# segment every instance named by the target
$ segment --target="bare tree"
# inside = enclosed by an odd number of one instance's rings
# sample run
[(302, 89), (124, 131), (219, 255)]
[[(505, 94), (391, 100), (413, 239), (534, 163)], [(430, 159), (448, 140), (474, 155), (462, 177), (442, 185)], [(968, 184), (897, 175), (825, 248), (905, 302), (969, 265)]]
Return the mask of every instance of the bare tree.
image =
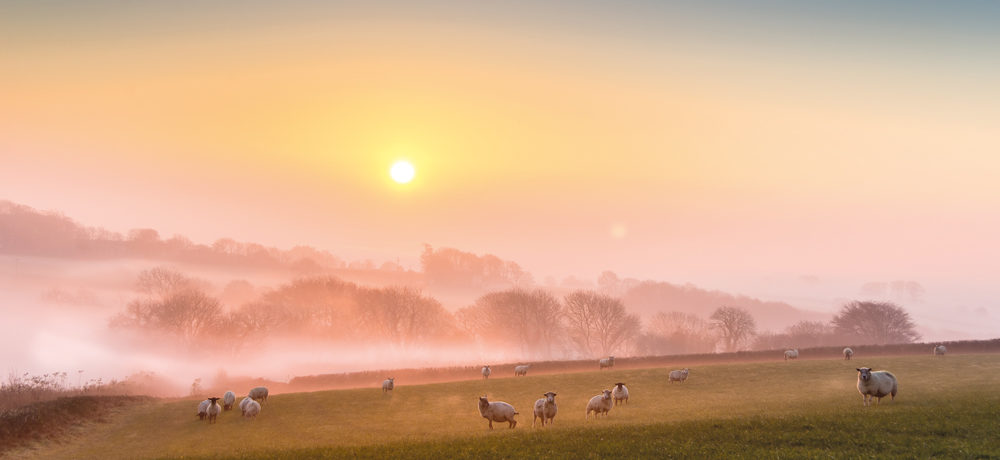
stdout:
[(724, 347), (726, 351), (735, 351), (747, 346), (756, 333), (756, 324), (751, 314), (746, 310), (735, 307), (728, 307), (724, 306), (718, 308), (710, 317), (713, 327), (719, 331)]
[(601, 356), (611, 354), (628, 340), (636, 338), (641, 330), (640, 320), (636, 315), (628, 314), (621, 299), (587, 290), (578, 290), (565, 297), (563, 313), (568, 323), (569, 337), (580, 350), (591, 356)]
[(545, 290), (510, 289), (486, 294), (477, 299), (476, 304), (457, 311), (456, 316), (463, 329), (472, 335), (486, 342), (516, 346), (520, 347), (523, 356), (538, 356), (551, 357), (562, 333), (559, 301)]
[(223, 318), (221, 304), (215, 299), (196, 289), (186, 289), (172, 294), (164, 299), (137, 299), (128, 304), (126, 310), (112, 320), (112, 326), (143, 329), (162, 332), (175, 336), (188, 346), (206, 337), (210, 327), (220, 324)]
[(650, 319), (647, 331), (658, 339), (654, 342), (661, 344), (655, 352), (662, 353), (704, 353), (713, 351), (715, 346), (716, 338), (712, 330), (712, 325), (698, 316), (681, 312), (674, 311), (670, 312), (659, 312)]
[(368, 290), (360, 294), (360, 311), (362, 321), (369, 331), (388, 340), (395, 345), (403, 345), (427, 340), (443, 333), (451, 324), (451, 317), (436, 299), (424, 296), (416, 289), (408, 287), (389, 287)]
[(919, 339), (920, 335), (915, 331), (915, 325), (906, 311), (896, 304), (889, 302), (853, 301), (843, 306), (839, 313), (832, 319), (832, 325), (838, 332), (846, 335), (859, 344), (911, 343)]

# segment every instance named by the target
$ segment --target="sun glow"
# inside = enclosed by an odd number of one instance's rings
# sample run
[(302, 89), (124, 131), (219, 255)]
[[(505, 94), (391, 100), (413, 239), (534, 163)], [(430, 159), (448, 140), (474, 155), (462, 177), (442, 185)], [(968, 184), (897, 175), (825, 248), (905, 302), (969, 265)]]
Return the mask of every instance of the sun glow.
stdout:
[(394, 181), (401, 184), (405, 184), (411, 182), (415, 175), (415, 169), (413, 165), (407, 161), (398, 161), (393, 164), (390, 170), (390, 175)]

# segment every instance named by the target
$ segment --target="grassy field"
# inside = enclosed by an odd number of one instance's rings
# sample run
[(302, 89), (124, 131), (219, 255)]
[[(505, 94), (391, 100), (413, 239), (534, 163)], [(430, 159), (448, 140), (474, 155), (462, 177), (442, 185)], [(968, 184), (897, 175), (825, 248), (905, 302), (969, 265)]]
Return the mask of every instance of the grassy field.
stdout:
[[(772, 458), (807, 457), (1000, 458), (1000, 354), (878, 357), (851, 361), (823, 360), (710, 365), (694, 369), (686, 383), (667, 384), (667, 369), (638, 369), (522, 377), (411, 386), (397, 379), (395, 393), (385, 397), (378, 388), (273, 395), (255, 422), (241, 420), (238, 412), (224, 413), (215, 426), (196, 421), (196, 400), (159, 402), (123, 408), (107, 423), (91, 424), (70, 440), (11, 452), (16, 457), (69, 458), (230, 457), (243, 458), (360, 457), (484, 458), (517, 457), (559, 458), (715, 457)], [(855, 366), (893, 370), (901, 384), (896, 401), (885, 399), (880, 407), (864, 408), (857, 390)], [(603, 420), (583, 420), (587, 400), (618, 380), (627, 383), (632, 394), (630, 405), (616, 408)], [(520, 413), (518, 427), (512, 430), (500, 423), (492, 433), (477, 411), (477, 394), (512, 403)], [(546, 391), (558, 392), (559, 413), (552, 427), (532, 429), (531, 404)]]

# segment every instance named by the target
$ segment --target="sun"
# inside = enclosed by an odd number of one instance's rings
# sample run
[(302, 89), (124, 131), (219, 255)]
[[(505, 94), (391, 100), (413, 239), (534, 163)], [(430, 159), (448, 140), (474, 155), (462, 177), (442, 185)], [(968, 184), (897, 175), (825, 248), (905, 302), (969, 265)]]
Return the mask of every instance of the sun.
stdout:
[(396, 183), (405, 184), (411, 182), (415, 175), (415, 168), (410, 162), (403, 160), (394, 163), (390, 169), (390, 176)]

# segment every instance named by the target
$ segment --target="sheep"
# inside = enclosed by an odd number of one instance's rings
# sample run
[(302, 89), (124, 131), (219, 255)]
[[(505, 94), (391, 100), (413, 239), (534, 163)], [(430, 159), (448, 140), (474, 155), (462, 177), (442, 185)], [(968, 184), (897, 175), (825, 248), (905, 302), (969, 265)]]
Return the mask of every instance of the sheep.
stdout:
[(257, 387), (250, 390), (249, 395), (250, 398), (261, 403), (266, 402), (268, 397), (268, 389), (265, 387)]
[(479, 397), (479, 410), (483, 418), (486, 418), (489, 422), (489, 429), (493, 430), (493, 422), (508, 422), (510, 430), (516, 426), (517, 422), (514, 417), (520, 413), (515, 411), (513, 406), (505, 402), (495, 401), (497, 402), (489, 402), (486, 395)]
[(486, 365), (482, 368), (481, 372), (484, 379), (488, 379), (491, 373), (491, 368), (487, 365)]
[(394, 378), (389, 377), (391, 378), (388, 378), (382, 382), (382, 389), (383, 393), (385, 393), (393, 390), (394, 388)]
[(843, 349), (844, 360), (851, 360), (853, 356), (854, 352), (850, 347), (847, 347)]
[(240, 402), (239, 406), (241, 410), (241, 415), (245, 416), (246, 412), (246, 406), (247, 406), (249, 402), (254, 401), (248, 396), (247, 396)]
[(535, 421), (540, 418), (542, 426), (544, 427), (547, 421), (550, 425), (552, 423), (557, 412), (557, 406), (554, 400), (556, 393), (552, 392), (543, 393), (543, 398), (537, 400), (534, 405), (532, 428), (535, 426)]
[(515, 366), (514, 371), (514, 373), (515, 377), (520, 375), (521, 376), (526, 376), (527, 372), (530, 367), (530, 363), (529, 365), (523, 365)]
[(598, 415), (603, 414), (606, 416), (612, 407), (612, 399), (611, 390), (603, 390), (601, 394), (592, 397), (588, 403), (586, 412), (585, 419), (589, 418), (590, 413), (593, 411), (596, 419)]
[(250, 399), (246, 405), (243, 416), (248, 419), (255, 420), (256, 416), (260, 413), (261, 409), (261, 405), (255, 400)]
[(629, 392), (627, 388), (624, 383), (615, 383), (615, 387), (612, 389), (612, 393), (614, 400), (615, 406), (623, 403), (627, 404), (629, 397)]
[(789, 349), (784, 352), (784, 358), (786, 361), (790, 359), (796, 359), (799, 355), (799, 353), (797, 349)]
[(610, 356), (607, 358), (600, 359), (599, 364), (599, 369), (603, 370), (605, 368), (613, 368), (614, 364), (614, 356)]
[(218, 402), (221, 398), (215, 397), (208, 398), (211, 403), (207, 410), (208, 418), (208, 424), (216, 423), (217, 417), (222, 411), (222, 406), (219, 405)]
[(226, 391), (223, 397), (223, 410), (227, 411), (231, 410), (235, 402), (236, 395), (231, 391)]
[(898, 389), (898, 385), (896, 377), (891, 373), (887, 371), (878, 371), (872, 372), (871, 368), (865, 367), (855, 369), (859, 372), (857, 385), (858, 391), (863, 395), (864, 406), (870, 406), (872, 397), (876, 398), (876, 407), (883, 396), (890, 395), (893, 401)]
[(672, 370), (668, 376), (668, 380), (671, 384), (675, 381), (681, 382), (685, 381), (688, 377), (690, 370), (691, 369), (686, 368), (679, 370)]
[(933, 350), (933, 354), (936, 356), (944, 356), (947, 351), (946, 347), (943, 345), (937, 345)]
[(212, 402), (206, 399), (200, 402), (198, 406), (197, 413), (196, 415), (199, 417), (199, 420), (204, 420), (208, 414), (208, 409), (211, 403)]

